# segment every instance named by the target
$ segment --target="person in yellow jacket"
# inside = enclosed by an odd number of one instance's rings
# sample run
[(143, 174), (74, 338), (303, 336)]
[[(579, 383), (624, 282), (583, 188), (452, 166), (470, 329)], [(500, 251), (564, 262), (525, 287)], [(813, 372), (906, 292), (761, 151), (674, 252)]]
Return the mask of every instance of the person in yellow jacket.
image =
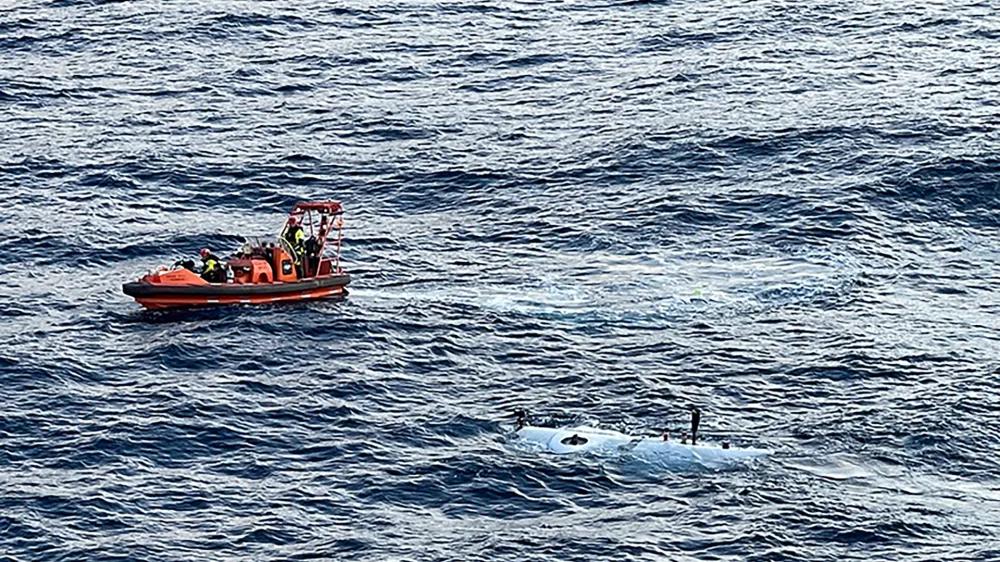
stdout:
[(302, 266), (302, 260), (304, 249), (305, 234), (296, 217), (290, 217), (287, 224), (284, 232), (282, 236), (285, 239), (295, 252), (295, 259), (294, 261), (297, 275), (300, 279), (303, 275)]
[(293, 217), (289, 219), (284, 232), (283, 237), (295, 251), (298, 257), (300, 257), (304, 248), (305, 234), (297, 219)]
[(203, 266), (201, 273), (201, 277), (208, 282), (222, 282), (224, 274), (219, 258), (212, 253), (208, 248), (203, 248), (200, 253)]

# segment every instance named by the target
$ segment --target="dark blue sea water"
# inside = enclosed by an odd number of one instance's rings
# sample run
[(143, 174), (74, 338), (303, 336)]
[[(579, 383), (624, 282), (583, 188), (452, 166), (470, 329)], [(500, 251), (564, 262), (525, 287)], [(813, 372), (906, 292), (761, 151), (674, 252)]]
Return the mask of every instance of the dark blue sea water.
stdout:
[[(999, 298), (1000, 220), (1000, 18), (992, 2), (674, 1), (115, 2), (58, 0), (4, 3), (0, 10), (0, 561), (120, 560), (693, 561), (1000, 560)], [(206, 247), (233, 251), (243, 235), (272, 235), (296, 200), (337, 199), (347, 208), (345, 264), (354, 281), (345, 300), (289, 306), (149, 314), (120, 292), (121, 283)], [(587, 423), (640, 434), (684, 427), (689, 406), (701, 407), (706, 438), (776, 449), (771, 460), (723, 469), (643, 462), (627, 455), (558, 456), (528, 450), (511, 439), (514, 409), (527, 408), (539, 424)]]

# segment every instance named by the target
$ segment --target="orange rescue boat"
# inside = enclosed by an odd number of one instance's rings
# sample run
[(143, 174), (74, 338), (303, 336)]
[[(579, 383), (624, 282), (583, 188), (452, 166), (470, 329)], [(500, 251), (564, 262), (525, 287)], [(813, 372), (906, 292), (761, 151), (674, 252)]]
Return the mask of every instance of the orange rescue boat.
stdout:
[[(342, 270), (340, 257), (342, 242), (343, 210), (339, 202), (297, 203), (291, 212), (281, 235), (275, 244), (249, 238), (234, 258), (228, 260), (223, 266), (225, 282), (208, 282), (188, 267), (176, 263), (173, 269), (163, 267), (142, 277), (138, 281), (123, 284), (123, 292), (148, 309), (157, 309), (238, 304), (256, 304), (329, 298), (343, 295), (351, 277)], [(296, 225), (308, 236), (304, 243), (294, 247), (286, 238), (286, 233)], [(327, 239), (335, 231), (335, 255), (331, 258), (323, 257)]]

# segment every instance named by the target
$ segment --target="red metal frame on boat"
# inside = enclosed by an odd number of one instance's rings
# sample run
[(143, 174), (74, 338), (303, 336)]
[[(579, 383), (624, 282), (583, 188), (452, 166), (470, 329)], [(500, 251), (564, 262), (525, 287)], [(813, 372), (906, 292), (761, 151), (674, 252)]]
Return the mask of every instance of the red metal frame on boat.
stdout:
[[(336, 229), (337, 233), (334, 262), (335, 266), (334, 273), (342, 273), (341, 262), (343, 218), (343, 209), (340, 202), (333, 201), (327, 202), (315, 202), (297, 203), (291, 211), (281, 234), (282, 238), (294, 219), (304, 230), (308, 225), (308, 236), (315, 236), (319, 245), (317, 255), (322, 256), (331, 229)], [(309, 272), (314, 276), (318, 272)]]

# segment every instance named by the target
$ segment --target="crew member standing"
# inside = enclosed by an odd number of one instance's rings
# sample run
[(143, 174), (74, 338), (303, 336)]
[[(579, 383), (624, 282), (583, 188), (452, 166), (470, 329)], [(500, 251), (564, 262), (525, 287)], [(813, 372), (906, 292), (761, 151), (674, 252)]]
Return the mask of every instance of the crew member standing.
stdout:
[(301, 264), (304, 251), (304, 246), (305, 234), (296, 217), (290, 217), (282, 237), (284, 238), (295, 252), (295, 265), (298, 277), (302, 279), (303, 275)]

